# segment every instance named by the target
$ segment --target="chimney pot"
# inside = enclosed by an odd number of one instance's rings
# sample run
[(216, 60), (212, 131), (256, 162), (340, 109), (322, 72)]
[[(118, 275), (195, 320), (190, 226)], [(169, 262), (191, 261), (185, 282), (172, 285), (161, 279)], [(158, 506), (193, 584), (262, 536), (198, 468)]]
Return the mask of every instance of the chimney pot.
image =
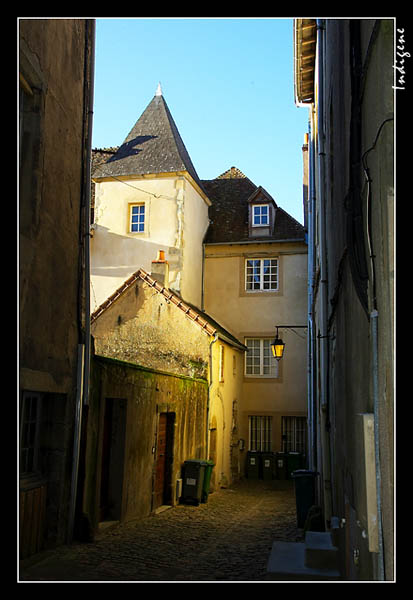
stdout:
[(165, 262), (165, 254), (164, 250), (158, 250), (157, 256), (155, 261), (151, 261), (154, 262)]
[(165, 251), (159, 250), (157, 254), (157, 259), (152, 261), (152, 269), (151, 274), (152, 278), (157, 280), (160, 284), (167, 288), (169, 287), (169, 266), (168, 261), (165, 260)]

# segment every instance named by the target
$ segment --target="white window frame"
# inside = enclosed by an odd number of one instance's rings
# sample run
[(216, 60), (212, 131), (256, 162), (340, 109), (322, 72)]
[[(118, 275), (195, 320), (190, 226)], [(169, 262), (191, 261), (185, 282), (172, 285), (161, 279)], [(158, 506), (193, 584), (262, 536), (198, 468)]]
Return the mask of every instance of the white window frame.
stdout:
[[(146, 206), (144, 202), (138, 202), (129, 204), (129, 233), (134, 234), (141, 234), (145, 232), (146, 224)], [(138, 207), (139, 209), (138, 213), (134, 213), (133, 209)], [(137, 225), (139, 230), (133, 230), (133, 226)], [(138, 217), (138, 220), (133, 221), (133, 217)], [(139, 210), (143, 207), (143, 211)], [(143, 219), (139, 218), (143, 215)]]
[[(279, 363), (272, 354), (271, 347), (272, 338), (245, 337), (245, 344), (249, 350), (245, 354), (245, 377), (250, 378), (269, 378), (273, 379), (279, 377)], [(253, 355), (251, 355), (250, 348), (254, 348)], [(249, 343), (254, 341), (254, 344)]]
[[(265, 258), (251, 258), (245, 258), (245, 291), (249, 293), (266, 292), (276, 292), (279, 288), (279, 261), (277, 257)], [(265, 277), (269, 277), (269, 287), (265, 287), (266, 282)], [(249, 285), (253, 286), (256, 282), (260, 286), (256, 288), (248, 287)], [(270, 268), (269, 272), (264, 271), (266, 268)], [(264, 264), (268, 261), (270, 261), (269, 265)]]
[[(252, 227), (269, 227), (270, 223), (269, 224), (270, 213), (269, 204), (265, 203), (266, 204), (256, 204), (252, 205), (252, 224), (251, 222)], [(267, 222), (265, 223), (262, 222), (264, 216), (262, 212), (262, 208), (266, 208), (266, 215), (265, 215)], [(258, 217), (259, 221), (258, 223), (255, 223), (255, 218)], [(260, 209), (256, 215), (255, 209)]]
[(248, 421), (249, 431), (249, 438), (248, 442), (249, 451), (253, 451), (270, 452), (272, 449), (272, 416), (250, 415)]

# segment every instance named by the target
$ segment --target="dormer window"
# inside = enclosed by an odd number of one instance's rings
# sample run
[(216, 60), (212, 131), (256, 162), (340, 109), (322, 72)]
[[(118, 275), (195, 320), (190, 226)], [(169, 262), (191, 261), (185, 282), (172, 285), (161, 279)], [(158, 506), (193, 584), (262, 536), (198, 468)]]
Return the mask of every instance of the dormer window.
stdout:
[(252, 227), (260, 227), (265, 226), (266, 228), (269, 224), (269, 204), (259, 204), (257, 205), (253, 205), (253, 212)]
[(259, 238), (270, 237), (273, 232), (277, 206), (273, 198), (260, 186), (255, 190), (247, 200), (248, 205), (248, 234), (250, 238)]

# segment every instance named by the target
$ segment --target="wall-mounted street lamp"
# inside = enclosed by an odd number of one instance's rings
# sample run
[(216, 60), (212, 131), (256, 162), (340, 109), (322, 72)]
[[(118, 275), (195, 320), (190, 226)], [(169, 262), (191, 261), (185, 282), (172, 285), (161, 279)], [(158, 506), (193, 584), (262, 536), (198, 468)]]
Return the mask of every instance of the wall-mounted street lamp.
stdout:
[(307, 329), (307, 326), (287, 325), (280, 325), (276, 327), (276, 337), (271, 345), (272, 352), (274, 357), (279, 361), (283, 356), (285, 347), (285, 343), (283, 341), (279, 336), (278, 331), (281, 328), (288, 328), (290, 329), (303, 328)]

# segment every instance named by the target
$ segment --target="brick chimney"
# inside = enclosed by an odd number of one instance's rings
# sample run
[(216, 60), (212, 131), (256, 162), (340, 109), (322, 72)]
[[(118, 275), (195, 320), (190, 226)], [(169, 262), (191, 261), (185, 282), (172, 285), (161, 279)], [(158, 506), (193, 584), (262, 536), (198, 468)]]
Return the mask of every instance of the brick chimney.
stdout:
[(151, 277), (156, 280), (162, 285), (167, 288), (169, 287), (169, 266), (168, 261), (165, 260), (165, 252), (159, 249), (156, 260), (153, 260), (152, 263)]

